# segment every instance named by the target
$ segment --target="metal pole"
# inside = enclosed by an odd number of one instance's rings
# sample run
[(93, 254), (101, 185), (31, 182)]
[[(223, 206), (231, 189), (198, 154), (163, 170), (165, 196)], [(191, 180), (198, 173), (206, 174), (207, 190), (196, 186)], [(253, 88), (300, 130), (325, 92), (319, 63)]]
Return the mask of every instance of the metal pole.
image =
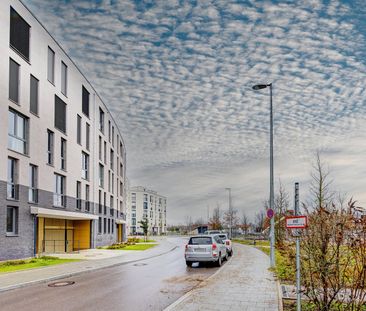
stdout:
[(232, 218), (231, 201), (231, 188), (226, 188), (227, 191), (228, 189), (229, 195), (229, 218), (230, 216), (229, 223), (229, 231), (230, 239), (232, 239)]
[[(296, 232), (296, 283), (297, 303), (297, 311), (301, 311), (301, 281), (300, 276), (301, 278), (300, 271), (300, 239), (299, 232)], [(295, 216), (300, 215), (299, 204), (299, 183), (295, 183)]]
[[(274, 210), (274, 181), (273, 148), (273, 113), (272, 90), (272, 83), (269, 84), (270, 92), (270, 209)], [(272, 217), (270, 223), (270, 265), (272, 268), (275, 267), (275, 249), (274, 251), (275, 238), (274, 225), (275, 225), (274, 221), (274, 217)]]

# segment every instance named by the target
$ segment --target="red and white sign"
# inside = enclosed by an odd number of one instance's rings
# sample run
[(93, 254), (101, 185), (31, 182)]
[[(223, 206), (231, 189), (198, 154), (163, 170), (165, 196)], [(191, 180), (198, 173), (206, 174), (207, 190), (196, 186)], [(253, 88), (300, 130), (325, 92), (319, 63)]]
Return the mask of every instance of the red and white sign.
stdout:
[(286, 219), (286, 228), (291, 229), (303, 229), (307, 227), (307, 216), (287, 216)]

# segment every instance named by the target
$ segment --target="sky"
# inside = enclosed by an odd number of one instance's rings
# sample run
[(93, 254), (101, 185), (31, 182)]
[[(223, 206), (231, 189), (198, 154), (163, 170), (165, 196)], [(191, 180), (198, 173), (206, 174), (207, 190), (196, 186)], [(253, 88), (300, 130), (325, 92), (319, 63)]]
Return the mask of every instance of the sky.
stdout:
[(312, 164), (318, 151), (329, 169), (333, 188), (356, 199), (359, 206), (366, 206), (366, 135), (365, 130), (366, 108), (366, 8), (362, 0), (342, 1), (304, 0), (300, 1), (218, 0), (187, 1), (177, 0), (138, 1), (128, 0), (52, 0), (23, 0), (65, 50), (91, 82), (113, 114), (123, 135), (127, 151), (127, 175), (132, 186), (141, 185), (157, 191), (168, 198), (168, 224), (184, 223), (187, 216), (206, 219), (218, 204), (223, 212), (228, 206), (228, 188), (232, 188), (232, 203), (240, 216), (244, 213), (253, 220), (256, 213), (263, 208), (263, 201), (269, 198), (269, 90), (253, 91), (252, 86), (258, 83), (273, 83), (274, 127), (274, 172), (276, 190), (280, 180), (288, 192), (292, 207), (294, 182), (300, 182), (300, 199), (307, 199)]

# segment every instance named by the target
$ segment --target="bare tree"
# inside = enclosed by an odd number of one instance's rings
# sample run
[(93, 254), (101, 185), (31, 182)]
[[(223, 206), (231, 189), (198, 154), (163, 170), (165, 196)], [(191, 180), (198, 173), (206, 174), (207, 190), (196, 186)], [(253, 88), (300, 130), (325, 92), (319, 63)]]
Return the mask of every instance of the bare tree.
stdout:
[(237, 210), (232, 207), (230, 207), (229, 210), (224, 213), (223, 219), (226, 226), (231, 230), (230, 234), (230, 238), (232, 238), (232, 229), (236, 228), (238, 226), (239, 220), (238, 216), (237, 215)]
[(276, 244), (281, 247), (283, 245), (286, 232), (283, 222), (287, 209), (288, 211), (289, 205), (289, 195), (283, 186), (283, 185), (280, 179), (279, 182), (279, 189), (275, 199), (275, 207), (274, 205), (275, 211), (275, 234)]
[(247, 235), (249, 227), (250, 223), (249, 225), (249, 220), (247, 216), (244, 211), (243, 211), (241, 219), (241, 228), (244, 232), (245, 235)]
[(255, 218), (255, 228), (256, 232), (262, 232), (264, 229), (266, 217), (266, 211), (268, 208), (268, 202), (266, 199), (263, 203), (265, 208), (256, 213)]
[(219, 204), (217, 204), (217, 207), (213, 210), (213, 214), (209, 221), (209, 226), (214, 230), (221, 230), (222, 228), (221, 213)]
[(185, 223), (186, 231), (185, 229), (186, 233), (187, 233), (191, 231), (192, 231), (193, 225), (192, 217), (190, 216), (185, 216)]

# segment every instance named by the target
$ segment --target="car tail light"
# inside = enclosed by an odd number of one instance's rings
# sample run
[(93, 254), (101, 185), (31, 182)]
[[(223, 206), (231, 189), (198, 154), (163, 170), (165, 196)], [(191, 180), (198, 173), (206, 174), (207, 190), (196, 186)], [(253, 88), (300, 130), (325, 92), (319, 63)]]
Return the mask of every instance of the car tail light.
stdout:
[(217, 249), (217, 245), (216, 244), (212, 244), (212, 250), (216, 250)]
[(226, 241), (226, 245), (230, 245), (230, 241)]

